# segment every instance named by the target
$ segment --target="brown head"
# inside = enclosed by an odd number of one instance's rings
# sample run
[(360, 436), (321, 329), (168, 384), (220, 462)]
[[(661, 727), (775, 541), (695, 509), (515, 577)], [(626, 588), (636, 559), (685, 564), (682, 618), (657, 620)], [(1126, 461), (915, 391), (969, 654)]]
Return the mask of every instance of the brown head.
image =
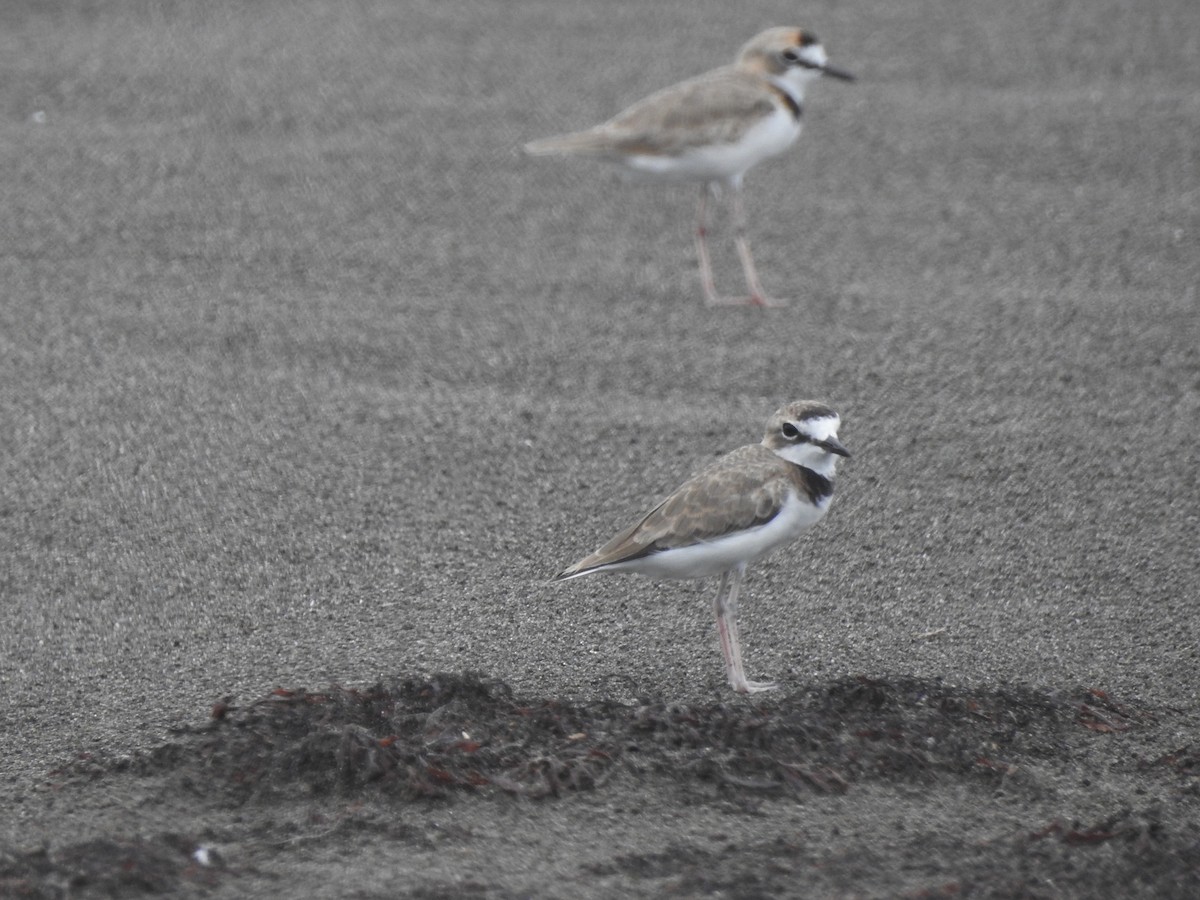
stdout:
[(832, 408), (818, 401), (804, 400), (791, 402), (777, 410), (768, 420), (762, 441), (763, 445), (788, 461), (814, 471), (828, 478), (832, 477), (838, 457), (850, 457), (850, 453), (838, 440), (837, 432), (840, 425), (840, 417)]
[(815, 34), (796, 27), (775, 27), (762, 32), (746, 43), (738, 54), (736, 67), (763, 75), (781, 78), (798, 84), (825, 75), (845, 80), (853, 80), (854, 76), (842, 70), (829, 66), (825, 49)]

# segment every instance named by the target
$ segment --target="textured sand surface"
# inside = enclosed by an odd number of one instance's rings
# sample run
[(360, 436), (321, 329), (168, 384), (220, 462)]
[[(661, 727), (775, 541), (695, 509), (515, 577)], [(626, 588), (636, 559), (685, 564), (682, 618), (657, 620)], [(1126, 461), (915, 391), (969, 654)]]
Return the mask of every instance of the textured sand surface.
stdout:
[[(973, 896), (1194, 896), (1200, 889), (1200, 483), (1200, 241), (1200, 8), (1186, 0), (1135, 10), (1120, 2), (810, 4), (801, 17), (859, 82), (815, 85), (798, 146), (746, 178), (751, 238), (767, 290), (792, 301), (784, 310), (705, 308), (694, 271), (691, 188), (628, 185), (599, 164), (522, 158), (524, 141), (596, 123), (652, 90), (726, 61), (750, 34), (798, 15), (776, 4), (314, 3), (8, 4), (1, 13), (5, 235), (0, 260), (0, 890), (45, 897), (200, 891), (214, 896), (932, 896), (951, 891)], [(709, 604), (716, 584), (595, 578), (552, 587), (547, 580), (714, 456), (759, 437), (764, 418), (783, 401), (818, 396), (840, 410), (848, 448), (830, 515), (797, 545), (750, 570), (741, 613), (748, 677), (782, 681), (783, 691), (748, 701), (725, 691)], [(378, 685), (388, 711), (364, 725), (331, 699)], [(727, 229), (716, 229), (716, 277), (726, 291), (741, 284)], [(431, 742), (394, 765), (375, 759), (395, 734)], [(456, 730), (484, 763), (438, 762)], [(498, 747), (521, 715), (541, 723)], [(197, 846), (214, 847), (219, 865), (193, 860)]]

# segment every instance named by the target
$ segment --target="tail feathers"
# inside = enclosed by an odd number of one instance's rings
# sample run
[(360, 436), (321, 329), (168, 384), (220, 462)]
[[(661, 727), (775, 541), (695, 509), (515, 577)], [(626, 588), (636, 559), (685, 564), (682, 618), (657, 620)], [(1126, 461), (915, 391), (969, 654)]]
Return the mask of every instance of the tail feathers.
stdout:
[(556, 582), (564, 581), (590, 574), (593, 570), (589, 568), (580, 568), (578, 564), (574, 564), (557, 573), (552, 577), (551, 581)]
[(556, 156), (569, 155), (604, 156), (612, 152), (612, 142), (608, 137), (593, 130), (560, 135), (534, 141), (525, 145), (524, 149), (526, 153), (536, 156)]

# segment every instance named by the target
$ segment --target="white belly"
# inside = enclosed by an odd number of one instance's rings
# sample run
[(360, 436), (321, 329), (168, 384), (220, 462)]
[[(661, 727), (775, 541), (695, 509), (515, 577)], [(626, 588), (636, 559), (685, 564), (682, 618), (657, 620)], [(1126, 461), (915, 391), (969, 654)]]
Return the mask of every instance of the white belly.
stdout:
[(720, 573), (763, 557), (791, 542), (822, 518), (828, 506), (828, 497), (819, 508), (794, 496), (789, 498), (780, 513), (768, 523), (749, 530), (691, 546), (666, 550), (641, 559), (616, 564), (596, 571), (611, 572), (631, 572), (664, 579), (698, 578)]
[(784, 110), (779, 110), (750, 129), (736, 142), (715, 144), (690, 149), (678, 155), (648, 155), (632, 156), (623, 160), (624, 164), (637, 173), (658, 180), (696, 180), (738, 183), (747, 170), (763, 160), (781, 153), (794, 143), (801, 130), (801, 123)]

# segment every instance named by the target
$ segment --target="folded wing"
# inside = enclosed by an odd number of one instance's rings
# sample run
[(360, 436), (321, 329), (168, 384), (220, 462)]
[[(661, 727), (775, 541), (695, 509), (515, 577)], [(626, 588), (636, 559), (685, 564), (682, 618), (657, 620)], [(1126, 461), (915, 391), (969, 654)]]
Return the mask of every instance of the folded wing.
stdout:
[(736, 531), (749, 529), (770, 522), (779, 512), (788, 497), (789, 483), (785, 462), (762, 445), (750, 445), (727, 454), (693, 476), (655, 508), (596, 551), (558, 574), (557, 579), (571, 578), (615, 564), (640, 558), (662, 551), (712, 541)]

